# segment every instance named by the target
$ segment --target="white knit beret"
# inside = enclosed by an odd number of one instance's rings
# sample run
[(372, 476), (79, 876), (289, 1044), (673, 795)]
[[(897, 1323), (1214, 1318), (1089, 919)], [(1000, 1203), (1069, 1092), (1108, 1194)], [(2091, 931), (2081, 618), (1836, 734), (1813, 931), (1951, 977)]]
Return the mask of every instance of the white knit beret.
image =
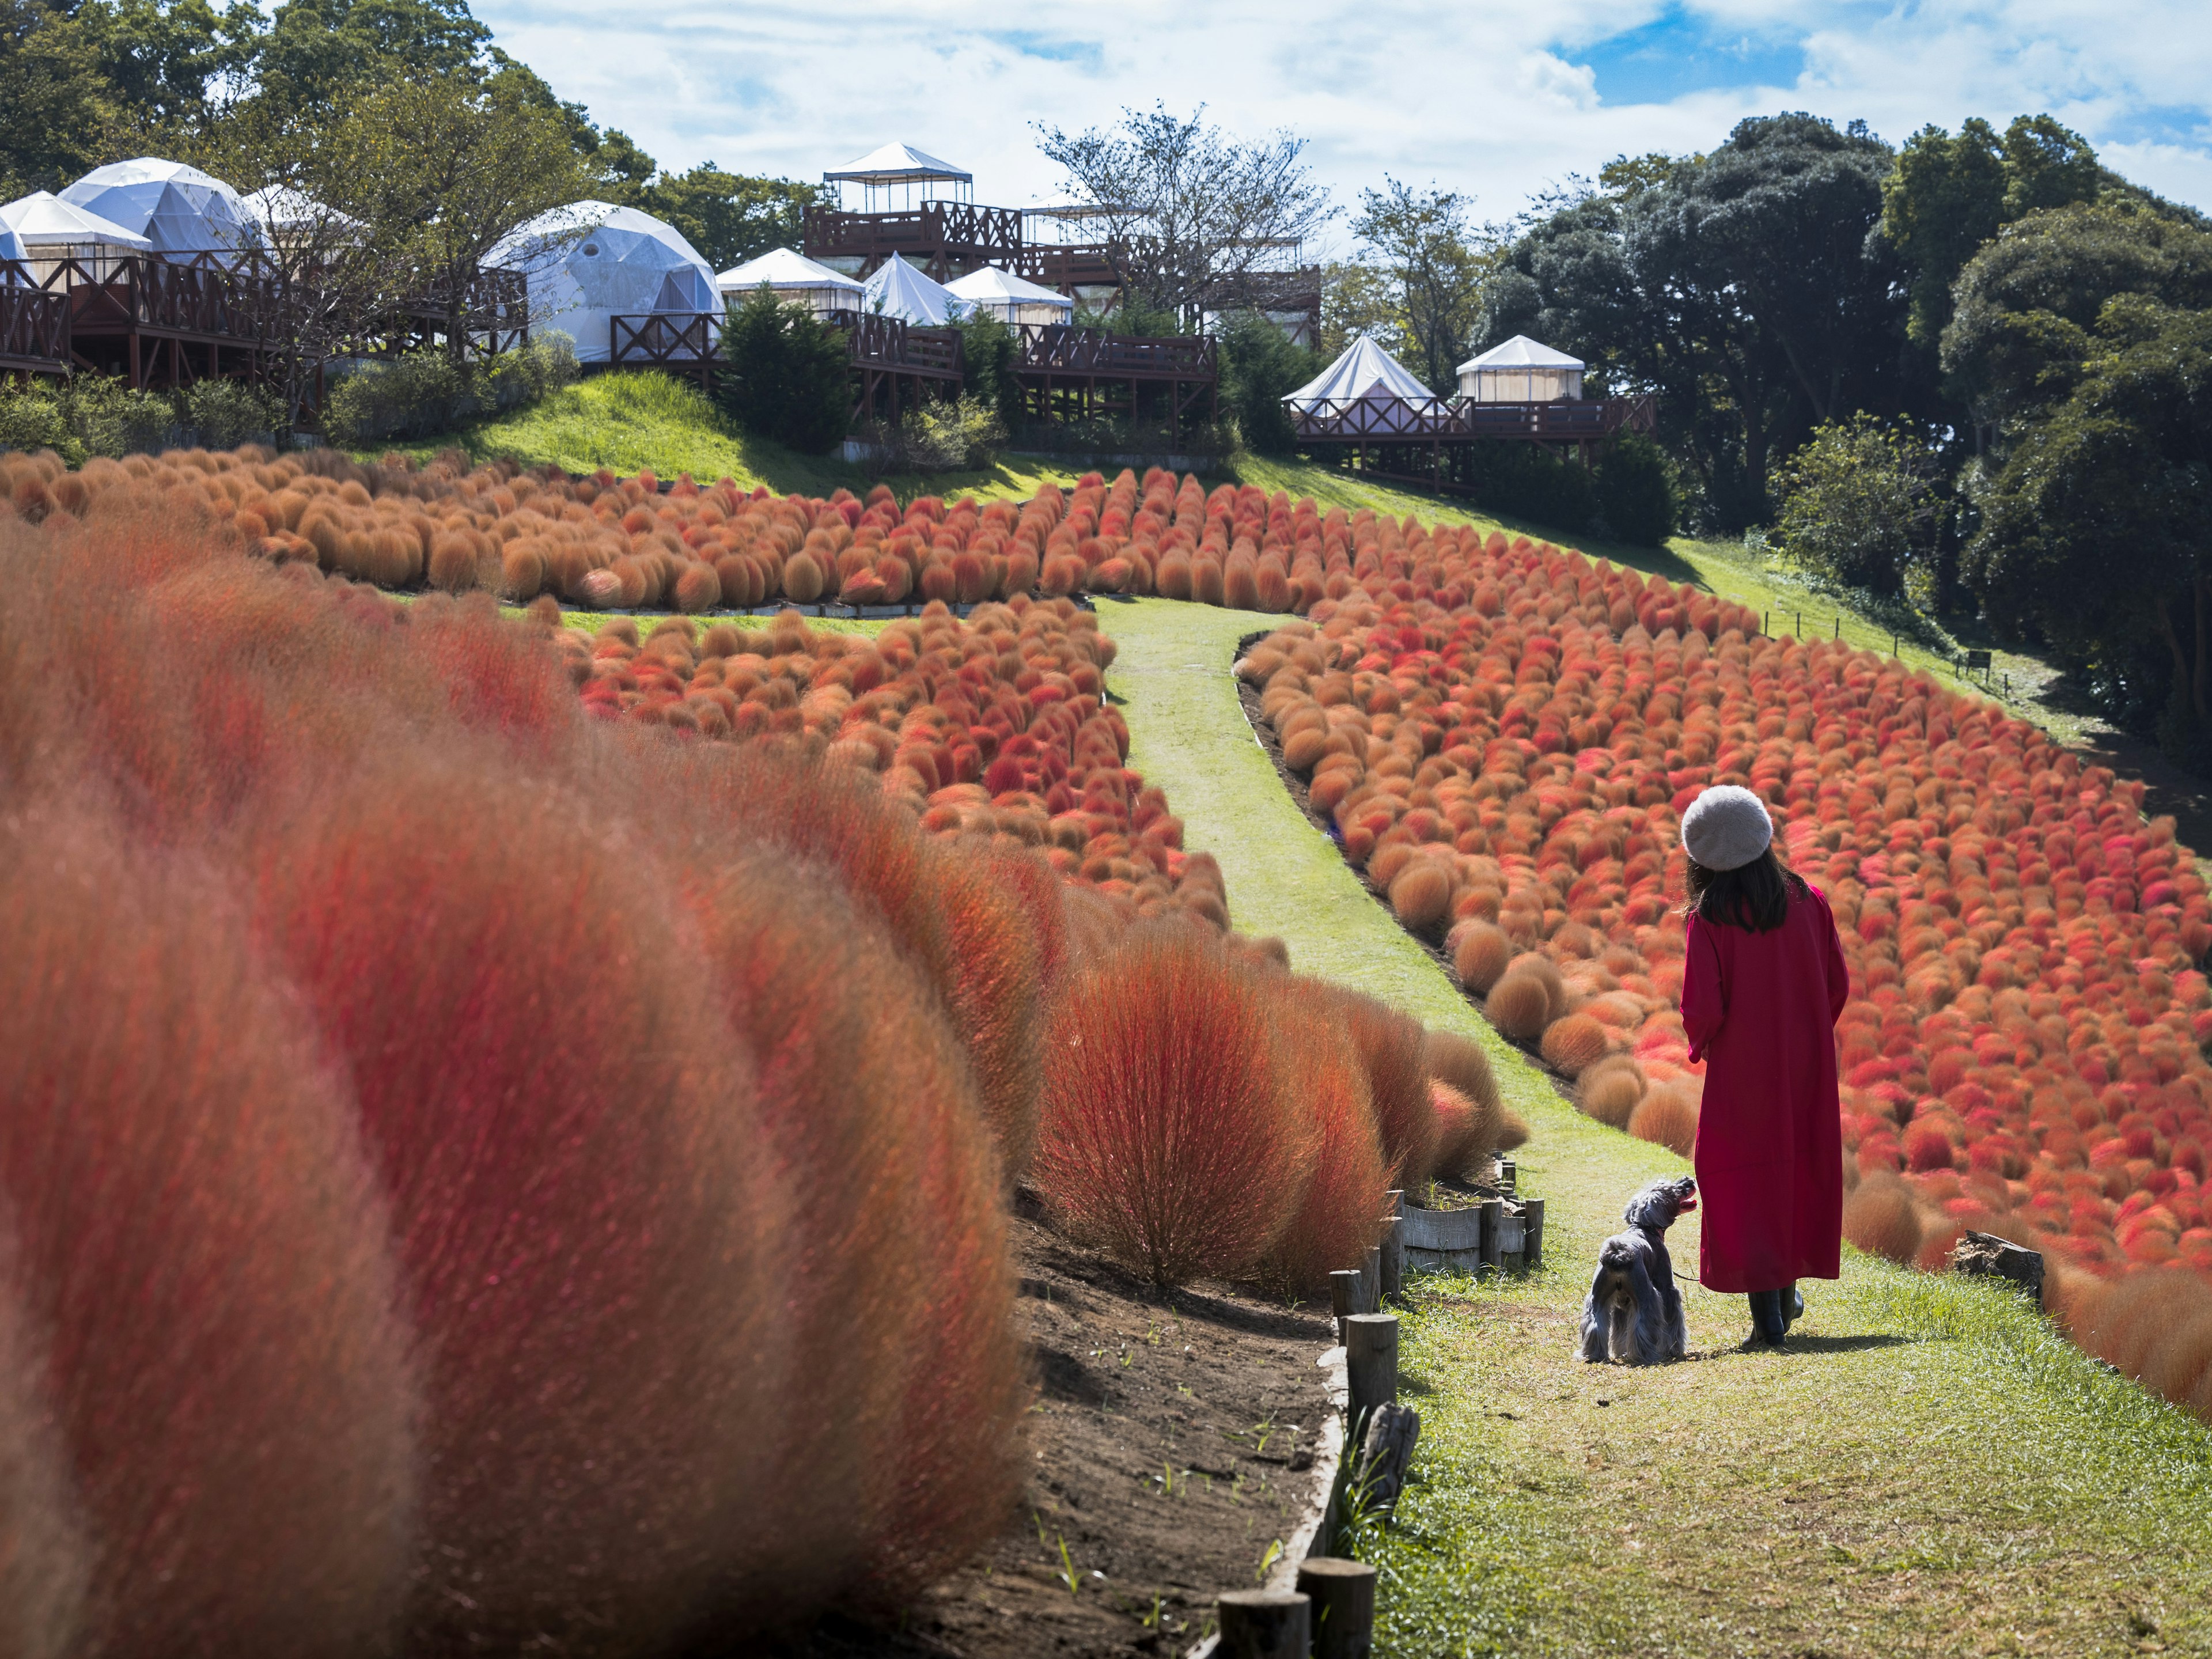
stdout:
[(1722, 785), (1708, 787), (1689, 805), (1681, 820), (1681, 842), (1690, 859), (1707, 870), (1725, 872), (1755, 861), (1770, 846), (1773, 830), (1765, 803), (1749, 789), (1736, 786)]

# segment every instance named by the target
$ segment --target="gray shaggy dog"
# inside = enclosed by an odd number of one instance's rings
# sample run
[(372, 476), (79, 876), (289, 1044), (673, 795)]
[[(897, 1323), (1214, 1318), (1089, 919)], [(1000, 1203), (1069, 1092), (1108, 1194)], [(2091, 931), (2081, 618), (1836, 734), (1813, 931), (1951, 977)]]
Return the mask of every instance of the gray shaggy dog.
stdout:
[(1650, 1182), (1633, 1194), (1623, 1212), (1628, 1228), (1604, 1242), (1582, 1320), (1582, 1358), (1591, 1363), (1656, 1364), (1682, 1358), (1686, 1347), (1683, 1308), (1665, 1241), (1665, 1232), (1680, 1214), (1696, 1209), (1696, 1183), (1692, 1177), (1682, 1176)]

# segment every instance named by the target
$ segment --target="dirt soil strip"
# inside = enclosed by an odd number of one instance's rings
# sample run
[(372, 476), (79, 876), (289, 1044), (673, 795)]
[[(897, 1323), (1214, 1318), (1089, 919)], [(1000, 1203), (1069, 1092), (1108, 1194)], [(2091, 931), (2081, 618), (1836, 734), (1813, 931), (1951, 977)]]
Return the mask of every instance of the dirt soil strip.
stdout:
[(1315, 1460), (1328, 1407), (1320, 1357), (1334, 1339), (1329, 1321), (1315, 1309), (1290, 1310), (1222, 1285), (1205, 1284), (1169, 1295), (1054, 1233), (1024, 1200), (1014, 1224), (1024, 1316), (1036, 1359), (1039, 1395), (1029, 1423), (1033, 1470), (1021, 1517), (984, 1559), (933, 1590), (898, 1630), (830, 1624), (795, 1652), (807, 1659), (857, 1659), (860, 1655), (939, 1659), (1095, 1659), (1181, 1652), (1200, 1635), (1221, 1590), (1257, 1584), (1266, 1559), (1294, 1532), (1316, 1486)]

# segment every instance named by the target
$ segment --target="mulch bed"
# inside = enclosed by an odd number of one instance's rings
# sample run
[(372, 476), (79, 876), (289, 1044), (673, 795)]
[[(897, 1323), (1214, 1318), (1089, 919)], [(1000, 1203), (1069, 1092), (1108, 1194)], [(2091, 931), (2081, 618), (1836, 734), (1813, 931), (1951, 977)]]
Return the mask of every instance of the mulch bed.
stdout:
[(1018, 1205), (1013, 1236), (1040, 1392), (1029, 1424), (1034, 1468), (1018, 1520), (984, 1558), (930, 1592), (896, 1630), (832, 1623), (817, 1631), (793, 1659), (1085, 1659), (1181, 1653), (1200, 1636), (1221, 1590), (1256, 1585), (1272, 1544), (1290, 1535), (1313, 1493), (1315, 1455), (1328, 1407), (1318, 1358), (1334, 1336), (1324, 1307), (1291, 1308), (1212, 1283), (1168, 1293), (1054, 1233), (1026, 1199)]

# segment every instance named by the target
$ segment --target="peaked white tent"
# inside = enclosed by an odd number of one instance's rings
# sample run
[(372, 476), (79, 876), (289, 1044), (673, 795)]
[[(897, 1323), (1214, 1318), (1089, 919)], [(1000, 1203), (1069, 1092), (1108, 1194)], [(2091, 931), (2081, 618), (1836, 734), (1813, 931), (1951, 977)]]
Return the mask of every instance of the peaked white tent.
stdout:
[(532, 328), (558, 329), (573, 337), (580, 362), (605, 364), (611, 356), (611, 318), (653, 313), (720, 315), (721, 302), (712, 269), (681, 234), (662, 221), (632, 208), (591, 199), (549, 211), (517, 228), (492, 249), (485, 263), (520, 269), (526, 274)]
[(1319, 377), (1282, 399), (1291, 410), (1326, 419), (1341, 419), (1360, 432), (1386, 433), (1413, 431), (1426, 407), (1437, 401), (1429, 389), (1366, 334), (1358, 335)]
[(1581, 398), (1585, 363), (1525, 336), (1516, 336), (1458, 366), (1456, 372), (1461, 395), (1472, 402), (1526, 404)]
[(26, 267), (34, 281), (44, 282), (64, 260), (148, 253), (152, 246), (146, 238), (43, 191), (0, 206), (0, 220), (21, 244)]
[(965, 314), (968, 307), (962, 300), (895, 254), (866, 281), (863, 310), (902, 319), (913, 325), (940, 326)]
[(1071, 323), (1075, 302), (1061, 294), (995, 267), (986, 265), (945, 286), (946, 292), (980, 312), (986, 313), (1010, 324), (1065, 324)]
[(718, 275), (714, 281), (724, 299), (742, 305), (765, 283), (781, 301), (806, 303), (818, 315), (836, 309), (857, 311), (864, 308), (866, 289), (861, 283), (811, 260), (785, 246), (769, 251)]
[(62, 191), (60, 199), (144, 236), (156, 252), (182, 256), (207, 252), (229, 252), (252, 245), (256, 238), (255, 221), (231, 185), (193, 167), (155, 157), (143, 157), (97, 167)]
[(951, 185), (951, 200), (972, 201), (972, 173), (906, 143), (887, 143), (846, 165), (823, 173), (824, 183), (857, 183), (862, 186), (866, 211), (913, 207), (916, 202), (943, 198), (933, 186)]

